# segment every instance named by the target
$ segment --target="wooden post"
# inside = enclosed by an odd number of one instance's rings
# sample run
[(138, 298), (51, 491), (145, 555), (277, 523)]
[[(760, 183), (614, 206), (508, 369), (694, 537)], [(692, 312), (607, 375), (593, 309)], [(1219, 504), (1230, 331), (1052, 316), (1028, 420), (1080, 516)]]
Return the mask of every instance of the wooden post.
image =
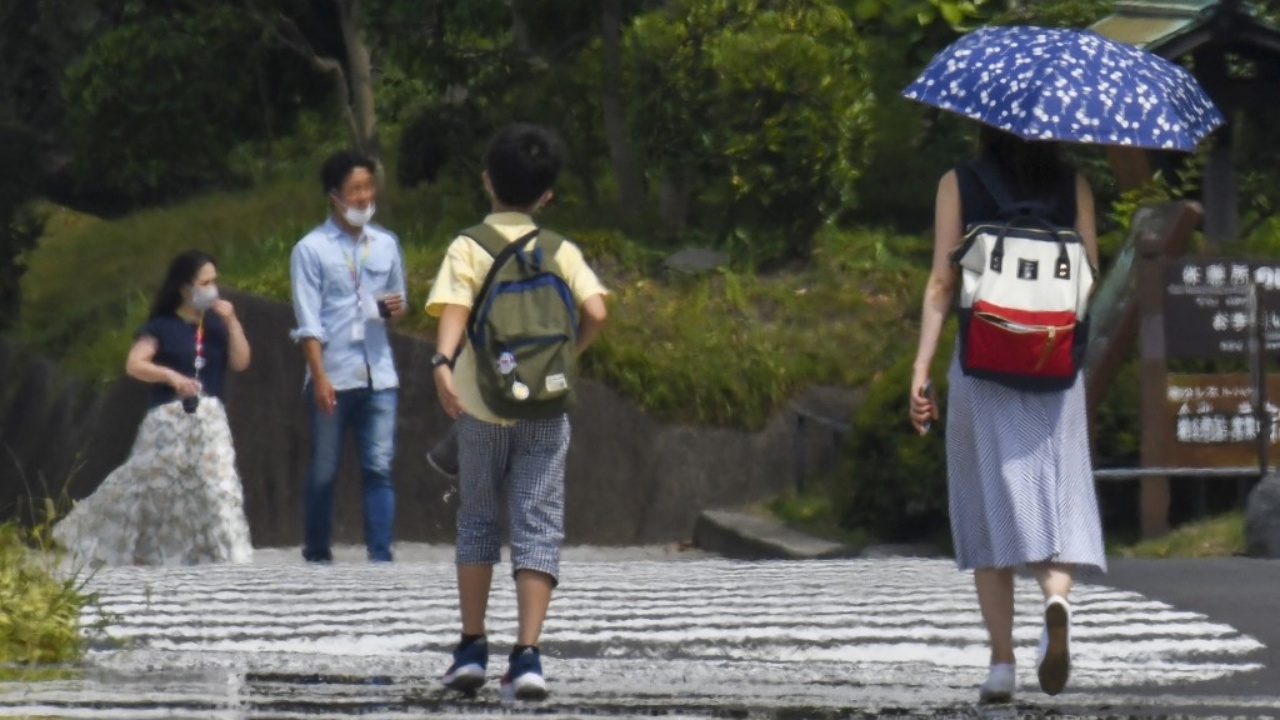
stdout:
[(1222, 245), (1236, 240), (1239, 232), (1238, 192), (1232, 155), (1234, 132), (1231, 121), (1232, 109), (1222, 102), (1230, 81), (1230, 72), (1225, 51), (1217, 43), (1199, 47), (1192, 53), (1196, 78), (1209, 96), (1214, 99), (1227, 117), (1228, 122), (1214, 133), (1216, 144), (1210, 155), (1203, 177), (1204, 231), (1206, 240), (1216, 255)]
[[(1091, 428), (1096, 410), (1126, 359), (1139, 332), (1140, 298), (1131, 295), (1127, 289), (1136, 285), (1138, 240), (1146, 234), (1153, 234), (1160, 238), (1164, 257), (1177, 257), (1184, 254), (1202, 217), (1203, 211), (1199, 203), (1182, 200), (1143, 206), (1135, 215), (1130, 238), (1126, 240), (1126, 248), (1134, 247), (1134, 264), (1119, 263), (1108, 269), (1090, 306), (1090, 341), (1085, 363), (1087, 403)], [(1108, 286), (1116, 282), (1120, 287), (1114, 292)], [(1104, 297), (1110, 298), (1111, 302), (1098, 302)]]
[(1204, 174), (1203, 187), (1205, 212), (1204, 227), (1205, 237), (1210, 246), (1216, 249), (1240, 239), (1239, 201), (1235, 167), (1232, 157), (1232, 130), (1225, 129), (1217, 133), (1218, 144), (1211, 152)]
[[(1138, 238), (1138, 288), (1140, 311), (1140, 406), (1142, 427), (1141, 442), (1141, 462), (1143, 467), (1167, 467), (1168, 455), (1164, 427), (1169, 421), (1166, 401), (1167, 387), (1167, 362), (1165, 346), (1163, 307), (1165, 290), (1163, 273), (1164, 239), (1153, 233), (1146, 233)], [(1169, 526), (1170, 491), (1168, 477), (1141, 478), (1140, 511), (1141, 532), (1144, 538), (1155, 538), (1167, 534)]]
[(1139, 148), (1116, 146), (1107, 146), (1106, 155), (1120, 191), (1125, 192), (1141, 187), (1151, 181), (1153, 173), (1149, 156), (1146, 150)]
[(1268, 409), (1266, 345), (1267, 316), (1262, 285), (1254, 284), (1250, 289), (1250, 300), (1251, 320), (1253, 325), (1248, 346), (1254, 385), (1254, 413), (1258, 424), (1256, 442), (1259, 472), (1264, 478), (1269, 471), (1269, 450), (1271, 442), (1271, 432), (1272, 418)]

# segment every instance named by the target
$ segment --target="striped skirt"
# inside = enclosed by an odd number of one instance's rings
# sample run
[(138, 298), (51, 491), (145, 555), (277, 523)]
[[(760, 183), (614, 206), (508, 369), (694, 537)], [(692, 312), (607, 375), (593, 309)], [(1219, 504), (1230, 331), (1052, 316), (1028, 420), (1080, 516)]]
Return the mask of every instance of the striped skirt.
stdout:
[(993, 382), (963, 375), (957, 356), (949, 367), (946, 436), (950, 519), (958, 566), (962, 569), (1005, 568), (1045, 561), (1075, 565), (1085, 572), (1105, 572), (1106, 561), (1091, 464), (1083, 374), (1068, 391), (1033, 393), (1015, 390)]

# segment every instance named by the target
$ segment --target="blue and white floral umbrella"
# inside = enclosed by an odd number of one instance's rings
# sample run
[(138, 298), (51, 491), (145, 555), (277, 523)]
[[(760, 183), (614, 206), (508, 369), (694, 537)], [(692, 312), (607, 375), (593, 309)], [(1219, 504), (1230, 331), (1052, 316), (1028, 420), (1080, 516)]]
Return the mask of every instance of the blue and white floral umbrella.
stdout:
[(1187, 69), (1150, 53), (1088, 31), (1017, 26), (984, 27), (966, 35), (936, 55), (920, 77), (903, 91), (904, 97), (956, 113), (1031, 140), (1047, 140), (1190, 151), (1225, 119)]

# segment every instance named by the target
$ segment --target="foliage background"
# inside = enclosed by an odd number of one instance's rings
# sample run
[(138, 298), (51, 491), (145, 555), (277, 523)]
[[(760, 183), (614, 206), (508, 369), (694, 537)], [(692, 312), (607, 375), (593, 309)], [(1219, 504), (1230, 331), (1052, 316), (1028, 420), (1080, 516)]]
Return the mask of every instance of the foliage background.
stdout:
[[(326, 212), (314, 173), (321, 158), (339, 148), (375, 138), (386, 173), (378, 217), (402, 237), (414, 296), (425, 296), (447, 240), (486, 211), (478, 179), (483, 145), (495, 128), (518, 119), (551, 127), (567, 152), (565, 170), (544, 221), (575, 238), (613, 289), (610, 329), (585, 359), (585, 369), (664, 421), (756, 429), (810, 385), (865, 386), (869, 397), (855, 413), (841, 476), (825, 486), (825, 505), (846, 529), (897, 538), (933, 535), (945, 523), (941, 428), (920, 440), (905, 423), (905, 373), (914, 349), (920, 294), (931, 251), (930, 210), (938, 176), (973, 148), (972, 128), (950, 116), (902, 101), (897, 94), (937, 51), (973, 26), (1011, 22), (1084, 26), (1111, 11), (1106, 0), (354, 0), (228, 0), (0, 0), (0, 108), (0, 159), (8, 169), (0, 195), (0, 328), (77, 374), (105, 382), (118, 376), (120, 361), (168, 257), (190, 245), (212, 250), (228, 283), (271, 297), (287, 298), (287, 255), (293, 243)], [(1276, 219), (1280, 134), (1273, 112), (1243, 119), (1244, 141), (1237, 145), (1246, 233), (1239, 253), (1270, 256), (1280, 250), (1280, 220)], [(1149, 188), (1121, 197), (1100, 152), (1081, 150), (1073, 155), (1098, 195), (1105, 261), (1118, 245), (1138, 200), (1197, 193), (1203, 156), (1172, 164)], [(1138, 435), (1131, 364), (1096, 417), (1101, 464), (1133, 463)], [(664, 258), (689, 246), (724, 252), (720, 266), (691, 275), (672, 269)], [(373, 99), (362, 138), (350, 130), (362, 89)], [(430, 335), (432, 322), (419, 314), (408, 329)], [(941, 352), (934, 381), (944, 382)]]

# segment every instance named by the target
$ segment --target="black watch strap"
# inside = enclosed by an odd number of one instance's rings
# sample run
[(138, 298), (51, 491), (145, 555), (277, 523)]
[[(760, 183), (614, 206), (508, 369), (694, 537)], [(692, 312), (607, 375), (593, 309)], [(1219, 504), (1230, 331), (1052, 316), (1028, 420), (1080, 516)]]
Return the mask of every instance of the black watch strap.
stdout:
[(452, 369), (454, 364), (453, 360), (445, 354), (437, 352), (431, 357), (430, 363), (433, 369), (443, 365)]

